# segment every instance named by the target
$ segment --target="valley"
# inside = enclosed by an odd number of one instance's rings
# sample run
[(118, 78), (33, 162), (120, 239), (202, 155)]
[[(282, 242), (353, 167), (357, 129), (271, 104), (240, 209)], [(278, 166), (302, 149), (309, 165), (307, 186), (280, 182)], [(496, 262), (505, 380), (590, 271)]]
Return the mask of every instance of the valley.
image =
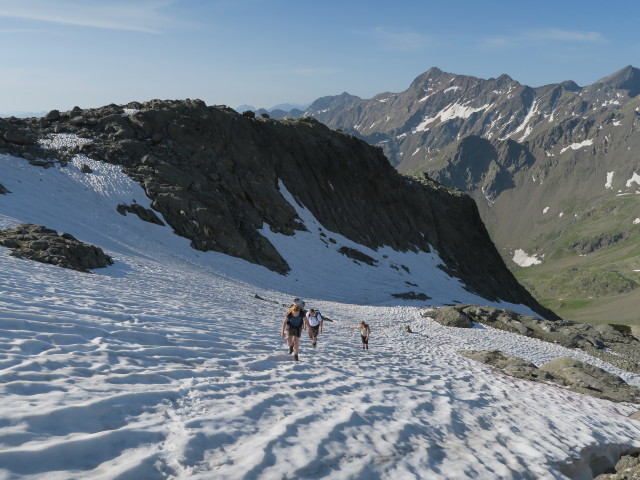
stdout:
[[(303, 112), (330, 126), (352, 134), (382, 148), (391, 163), (402, 173), (431, 179), (466, 192), (475, 200), (482, 218), (505, 263), (544, 306), (557, 312), (562, 318), (605, 324), (613, 318), (620, 323), (640, 326), (638, 281), (640, 220), (640, 69), (628, 66), (584, 88), (571, 81), (534, 88), (519, 83), (507, 75), (486, 79), (448, 73), (434, 67), (416, 78), (406, 90), (398, 93), (383, 93), (366, 100), (346, 93), (316, 100)], [(520, 266), (517, 255), (536, 260), (529, 266)]]

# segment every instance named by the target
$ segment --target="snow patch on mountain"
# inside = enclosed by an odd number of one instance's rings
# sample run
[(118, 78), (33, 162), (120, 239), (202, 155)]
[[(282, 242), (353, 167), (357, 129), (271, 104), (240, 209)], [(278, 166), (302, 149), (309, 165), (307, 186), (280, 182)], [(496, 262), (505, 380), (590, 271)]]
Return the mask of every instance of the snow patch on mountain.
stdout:
[(475, 108), (468, 105), (454, 103), (447, 106), (434, 117), (426, 118), (416, 127), (414, 128), (414, 132), (426, 131), (428, 129), (428, 125), (438, 120), (443, 123), (456, 118), (468, 119), (474, 113), (486, 110), (492, 105), (490, 104), (486, 104), (480, 107)]
[(538, 264), (542, 263), (536, 255), (529, 256), (525, 251), (521, 249), (517, 249), (514, 253), (512, 260), (518, 265), (522, 267), (527, 267)]
[(612, 184), (613, 178), (615, 172), (613, 171), (609, 172), (607, 172), (607, 177), (606, 181), (605, 186), (606, 189), (610, 189), (612, 188)]
[(579, 143), (574, 143), (570, 145), (567, 147), (562, 148), (560, 152), (561, 154), (570, 149), (577, 150), (584, 147), (589, 146), (593, 144), (593, 139), (589, 139)]
[(522, 142), (532, 131), (532, 126), (528, 124), (534, 116), (538, 113), (538, 106), (539, 100), (535, 99), (532, 104), (532, 105), (522, 123), (515, 131), (509, 135), (509, 137), (513, 136), (524, 130), (524, 134), (518, 139), (518, 142)]
[(422, 103), (424, 102), (434, 94), (428, 92), (434, 92), (434, 89), (430, 87), (429, 88), (423, 89), (426, 93), (427, 91), (427, 95), (423, 97), (418, 100), (418, 103)]
[(57, 150), (66, 150), (92, 142), (92, 139), (82, 138), (75, 134), (67, 133), (54, 134), (56, 133), (47, 135), (47, 137), (38, 139), (38, 144), (43, 148)]
[(634, 172), (631, 178), (627, 180), (626, 185), (627, 189), (631, 187), (633, 183), (635, 183), (640, 186), (640, 175), (639, 175), (635, 172)]

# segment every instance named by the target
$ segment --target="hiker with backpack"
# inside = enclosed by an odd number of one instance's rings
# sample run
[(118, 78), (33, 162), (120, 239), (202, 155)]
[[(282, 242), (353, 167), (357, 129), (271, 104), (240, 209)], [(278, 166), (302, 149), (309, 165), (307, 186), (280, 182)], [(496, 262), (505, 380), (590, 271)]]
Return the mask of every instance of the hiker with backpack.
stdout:
[[(287, 335), (286, 335), (289, 354), (294, 353), (294, 360), (298, 361), (299, 346), (301, 330), (306, 328), (305, 318), (302, 307), (298, 302), (291, 306), (288, 310), (283, 320), (281, 334), (282, 338), (285, 338), (285, 328), (287, 331)], [(304, 306), (304, 301), (300, 303)]]
[(350, 328), (353, 329), (360, 329), (361, 338), (362, 342), (362, 349), (364, 349), (368, 350), (368, 344), (369, 336), (371, 331), (369, 326), (366, 322), (362, 321), (360, 321), (360, 323), (356, 326)]
[(315, 348), (317, 344), (317, 340), (318, 334), (321, 334), (323, 329), (323, 319), (319, 311), (312, 308), (307, 313), (305, 317), (306, 326), (308, 330), (309, 336), (312, 342), (312, 346)]

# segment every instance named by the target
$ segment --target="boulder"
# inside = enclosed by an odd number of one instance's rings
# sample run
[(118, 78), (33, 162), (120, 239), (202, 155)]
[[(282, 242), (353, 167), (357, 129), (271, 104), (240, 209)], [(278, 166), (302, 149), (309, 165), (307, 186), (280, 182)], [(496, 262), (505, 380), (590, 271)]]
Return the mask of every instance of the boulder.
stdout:
[(59, 234), (55, 231), (39, 225), (27, 224), (21, 224), (14, 228), (0, 230), (0, 245), (11, 249), (10, 255), (17, 257), (55, 265), (65, 268), (86, 272), (113, 264), (113, 260), (98, 247), (80, 241), (68, 233)]
[(50, 111), (43, 117), (48, 121), (52, 121), (50, 122), (56, 121), (60, 119), (60, 111), (55, 109)]
[(635, 452), (634, 452), (621, 456), (615, 467), (615, 473), (605, 473), (594, 477), (594, 480), (635, 480), (640, 478), (640, 453)]
[(12, 129), (5, 132), (4, 135), (4, 139), (6, 142), (21, 145), (26, 145), (35, 143), (34, 139), (24, 132), (22, 131)]
[(469, 317), (458, 309), (452, 308), (443, 308), (430, 311), (424, 315), (428, 316), (444, 326), (460, 328), (470, 328), (474, 325)]

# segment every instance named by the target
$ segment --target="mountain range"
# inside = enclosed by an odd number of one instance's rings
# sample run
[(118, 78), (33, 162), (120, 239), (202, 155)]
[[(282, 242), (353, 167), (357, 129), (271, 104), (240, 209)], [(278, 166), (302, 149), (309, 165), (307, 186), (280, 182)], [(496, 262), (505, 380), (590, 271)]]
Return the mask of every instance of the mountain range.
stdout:
[[(0, 120), (0, 478), (202, 479), (345, 478), (591, 479), (598, 475), (637, 475), (640, 374), (637, 339), (619, 325), (586, 325), (562, 320), (539, 303), (518, 282), (494, 246), (471, 197), (424, 175), (402, 175), (386, 158), (382, 149), (343, 131), (333, 130), (312, 117), (280, 120), (193, 100), (155, 101), (64, 112), (54, 110), (39, 118)], [(323, 312), (325, 324), (316, 349), (303, 334), (300, 359), (287, 354), (284, 315), (296, 295)], [(360, 347), (359, 321), (367, 321), (372, 332), (369, 350)]]
[(346, 93), (316, 99), (303, 114), (382, 147), (391, 164), (403, 173), (432, 178), (445, 185), (466, 191), (476, 202), (483, 220), (506, 263), (541, 302), (566, 318), (597, 323), (612, 316), (624, 323), (637, 324), (636, 310), (640, 305), (640, 251), (637, 246), (640, 229), (640, 212), (637, 194), (640, 190), (640, 94), (640, 69), (628, 66), (584, 88), (570, 81), (533, 88), (519, 83), (507, 75), (486, 79), (448, 73), (434, 67), (416, 78), (406, 90), (398, 93), (382, 93), (368, 100)]
[[(215, 251), (237, 257), (283, 275), (292, 275), (292, 267), (286, 260), (287, 252), (276, 249), (265, 230), (289, 236), (308, 229), (282, 192), (286, 191), (312, 214), (320, 225), (312, 233), (318, 235), (327, 248), (358, 264), (375, 267), (382, 279), (391, 274), (396, 280), (388, 285), (388, 299), (399, 298), (423, 302), (434, 298), (434, 282), (417, 280), (434, 269), (456, 279), (468, 290), (490, 301), (502, 301), (526, 305), (549, 319), (558, 318), (553, 312), (541, 306), (513, 277), (492, 243), (471, 198), (428, 179), (415, 180), (398, 173), (385, 158), (381, 149), (346, 133), (334, 131), (310, 117), (294, 120), (280, 120), (239, 113), (224, 106), (207, 106), (200, 100), (156, 101), (65, 112), (52, 111), (40, 119), (0, 119), (0, 150), (46, 168), (63, 166), (78, 154), (123, 167), (125, 173), (140, 184), (152, 202), (151, 212), (127, 201), (118, 207), (121, 214), (134, 213), (149, 221), (159, 213), (178, 235), (189, 239), (193, 248), (202, 251)], [(385, 249), (425, 257), (419, 273), (395, 259)], [(338, 242), (333, 235), (341, 235), (349, 241)], [(79, 139), (66, 145), (67, 138)]]

